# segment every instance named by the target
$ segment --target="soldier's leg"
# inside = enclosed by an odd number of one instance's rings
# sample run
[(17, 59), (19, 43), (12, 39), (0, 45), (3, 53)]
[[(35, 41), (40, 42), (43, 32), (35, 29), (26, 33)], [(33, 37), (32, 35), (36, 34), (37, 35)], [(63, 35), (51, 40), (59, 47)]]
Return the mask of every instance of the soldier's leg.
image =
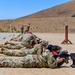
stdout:
[(13, 38), (15, 39), (11, 39), (11, 41), (19, 41), (19, 39), (17, 38)]
[(34, 68), (35, 66), (35, 60), (33, 59), (33, 55), (28, 55), (24, 57), (19, 59), (20, 58), (16, 59), (10, 58), (12, 59), (8, 58), (1, 58), (0, 61), (0, 67), (6, 67), (19, 68), (17, 67), (23, 68), (21, 67), (26, 68)]
[[(28, 55), (24, 57), (19, 59), (18, 57), (18, 59), (8, 58), (1, 58), (0, 61), (0, 67), (6, 67), (19, 68), (17, 67), (23, 68), (21, 67), (26, 68), (31, 68), (42, 67), (42, 62), (40, 63), (39, 61), (35, 62), (37, 61), (33, 58), (33, 56), (38, 60), (37, 58), (37, 55), (36, 55)], [(41, 66), (40, 67), (40, 65), (41, 65)]]
[(21, 44), (17, 44), (13, 45), (7, 44), (8, 45), (4, 45), (3, 47), (9, 49), (19, 49), (23, 48), (23, 45)]
[(12, 59), (8, 58), (10, 59), (4, 58), (1, 57), (0, 60), (0, 67), (11, 67)]
[(19, 49), (21, 50), (9, 50), (7, 49), (3, 51), (3, 54), (10, 56), (17, 56), (21, 57), (27, 55), (28, 53), (28, 49), (24, 50)]
[(7, 49), (3, 51), (3, 54), (9, 56), (15, 56), (16, 51), (14, 50), (9, 50)]
[(10, 58), (0, 58), (0, 67), (4, 67), (15, 68), (20, 68), (18, 67), (23, 68), (23, 62), (21, 61), (23, 58), (18, 59), (20, 58), (16, 59)]
[(5, 45), (9, 44), (13, 46), (17, 45), (19, 43), (13, 42), (15, 43), (6, 41), (4, 44)]
[(9, 44), (5, 45), (3, 45), (3, 48), (6, 48), (11, 49), (11, 45)]

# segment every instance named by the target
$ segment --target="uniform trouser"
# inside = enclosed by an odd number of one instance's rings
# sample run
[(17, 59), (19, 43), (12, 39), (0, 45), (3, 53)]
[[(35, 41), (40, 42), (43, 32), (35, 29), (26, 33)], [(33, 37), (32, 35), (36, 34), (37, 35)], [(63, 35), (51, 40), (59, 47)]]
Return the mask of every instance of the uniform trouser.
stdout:
[(8, 56), (20, 56), (18, 57), (26, 56), (28, 54), (37, 54), (37, 53), (34, 48), (30, 49), (22, 48), (24, 49), (16, 50), (9, 50), (7, 49), (3, 51), (3, 55), (4, 54)]
[(20, 56), (18, 57), (26, 56), (28, 54), (28, 50), (27, 49), (25, 50), (4, 50), (3, 53), (4, 55), (11, 56)]
[(20, 58), (16, 59), (10, 58), (0, 58), (0, 67), (8, 67), (12, 68), (10, 67), (15, 68), (20, 68), (18, 67), (23, 68), (33, 68), (40, 67), (38, 68), (42, 67), (40, 68), (45, 67), (46, 67), (45, 63), (46, 63), (44, 59), (43, 61), (43, 59), (40, 55), (40, 59), (41, 61), (38, 60), (37, 55), (27, 55), (27, 56)]
[(18, 49), (23, 48), (23, 45), (19, 44), (14, 44), (16, 45), (4, 45), (5, 48), (12, 49)]

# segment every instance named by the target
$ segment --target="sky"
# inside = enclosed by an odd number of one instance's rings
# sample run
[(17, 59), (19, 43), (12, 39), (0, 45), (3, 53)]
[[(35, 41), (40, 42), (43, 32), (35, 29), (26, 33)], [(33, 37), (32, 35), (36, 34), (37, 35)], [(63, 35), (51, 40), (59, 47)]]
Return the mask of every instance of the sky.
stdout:
[(71, 0), (0, 0), (0, 20), (13, 19), (14, 19), (25, 16), (38, 12), (45, 9), (50, 8), (54, 6), (62, 4), (70, 1)]

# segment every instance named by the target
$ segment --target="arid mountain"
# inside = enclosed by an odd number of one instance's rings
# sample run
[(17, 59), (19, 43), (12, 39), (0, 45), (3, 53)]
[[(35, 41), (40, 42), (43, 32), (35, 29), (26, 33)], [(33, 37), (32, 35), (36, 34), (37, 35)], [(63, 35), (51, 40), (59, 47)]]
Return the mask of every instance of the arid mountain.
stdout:
[(10, 30), (10, 25), (11, 23), (13, 32), (20, 32), (20, 30), (21, 26), (26, 24), (30, 23), (31, 25), (30, 31), (33, 32), (44, 32), (42, 33), (47, 32), (57, 33), (58, 31), (58, 33), (63, 32), (64, 32), (65, 26), (68, 25), (69, 27), (69, 32), (74, 32), (75, 34), (75, 18), (74, 17), (70, 17), (74, 15), (75, 17), (75, 1), (71, 1), (73, 2), (70, 2), (60, 5), (47, 9), (36, 13), (31, 15), (19, 18), (12, 20), (1, 20), (0, 23), (0, 32), (9, 32)]
[(51, 8), (46, 9), (36, 13), (23, 17), (21, 18), (42, 18), (55, 17), (70, 17), (75, 14), (75, 1), (72, 1), (68, 2), (64, 4), (59, 5)]

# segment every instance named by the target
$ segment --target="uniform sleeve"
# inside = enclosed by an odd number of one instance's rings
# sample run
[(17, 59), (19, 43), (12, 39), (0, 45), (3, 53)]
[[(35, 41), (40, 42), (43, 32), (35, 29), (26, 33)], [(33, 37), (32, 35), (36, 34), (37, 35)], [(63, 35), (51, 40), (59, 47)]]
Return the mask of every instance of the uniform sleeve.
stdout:
[(51, 68), (56, 68), (59, 62), (59, 60), (55, 60), (55, 58), (54, 57), (50, 57), (47, 62), (50, 69)]
[(37, 50), (37, 54), (38, 56), (41, 55), (41, 47), (40, 44)]
[(41, 45), (38, 44), (34, 46), (35, 51), (38, 56), (41, 54)]
[(41, 55), (41, 49), (38, 49), (37, 54), (37, 55)]

